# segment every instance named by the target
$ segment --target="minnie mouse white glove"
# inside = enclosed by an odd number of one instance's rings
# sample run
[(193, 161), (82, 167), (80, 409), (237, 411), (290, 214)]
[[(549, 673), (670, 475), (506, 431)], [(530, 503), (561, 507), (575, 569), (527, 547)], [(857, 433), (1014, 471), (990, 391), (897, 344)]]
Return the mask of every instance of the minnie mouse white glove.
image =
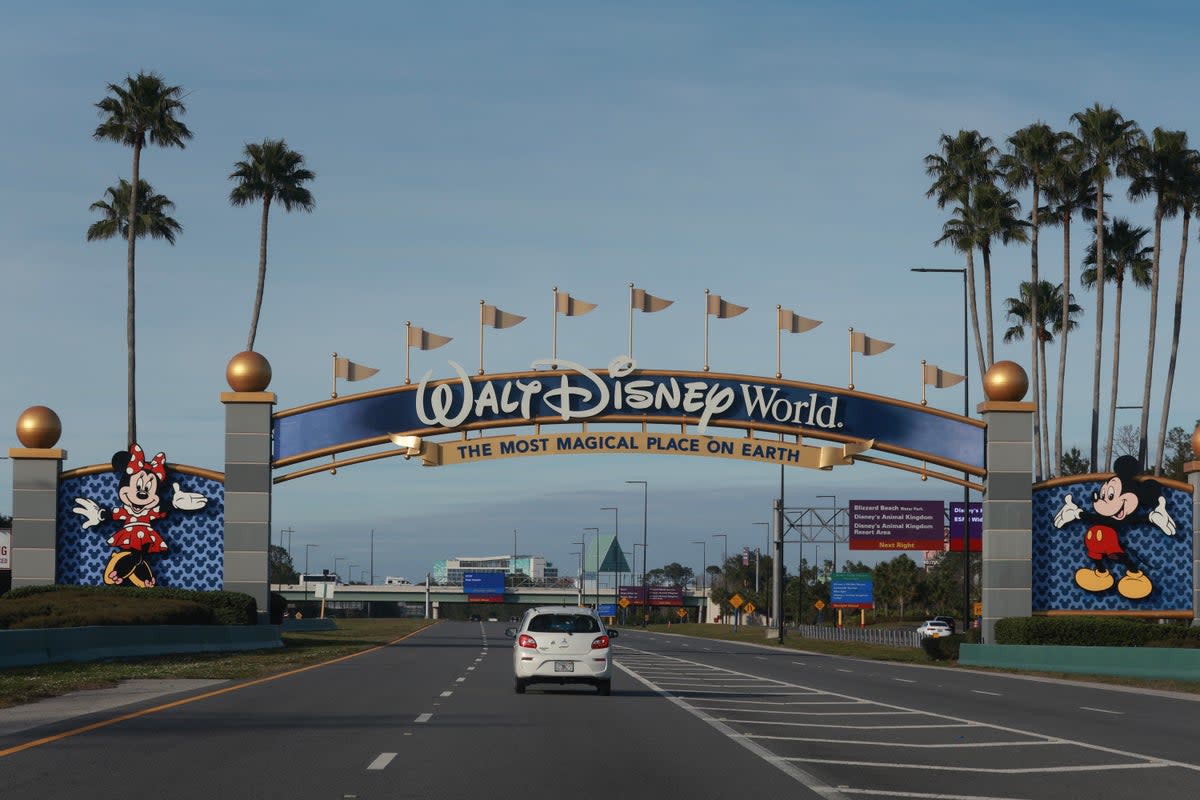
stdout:
[(83, 516), (85, 520), (81, 527), (85, 530), (99, 524), (103, 519), (103, 511), (94, 500), (83, 498), (76, 498), (76, 506), (71, 510), (75, 513)]

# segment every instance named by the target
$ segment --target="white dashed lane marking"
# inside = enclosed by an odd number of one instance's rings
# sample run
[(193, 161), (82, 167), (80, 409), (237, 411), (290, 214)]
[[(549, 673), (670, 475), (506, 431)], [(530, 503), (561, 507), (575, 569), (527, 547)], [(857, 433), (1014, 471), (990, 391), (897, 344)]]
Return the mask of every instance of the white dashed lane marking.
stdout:
[(368, 765), (367, 770), (382, 770), (396, 757), (397, 753), (381, 753)]
[(1101, 713), (1115, 715), (1123, 715), (1125, 712), (1113, 711), (1113, 710), (1090, 707), (1079, 707), (1083, 710), (1091, 711)]
[(894, 678), (893, 680), (900, 682), (909, 683), (916, 683), (916, 681), (915, 680), (900, 678)]
[(415, 718), (414, 723), (424, 723), (429, 721), (433, 715), (430, 713), (422, 713)]
[(445, 691), (440, 694), (441, 697), (448, 697), (452, 695), (454, 693), (451, 691)]
[(981, 690), (971, 690), (973, 693), (990, 696), (1004, 696), (1000, 693), (994, 692)]

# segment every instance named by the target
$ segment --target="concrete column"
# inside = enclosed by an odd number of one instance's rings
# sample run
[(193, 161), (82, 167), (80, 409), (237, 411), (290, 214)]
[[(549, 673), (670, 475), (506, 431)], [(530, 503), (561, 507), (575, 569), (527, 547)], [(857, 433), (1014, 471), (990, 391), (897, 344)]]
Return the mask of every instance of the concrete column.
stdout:
[(995, 621), (1007, 617), (1026, 617), (1031, 616), (1032, 538), (1033, 428), (1035, 403), (989, 400), (977, 406), (987, 426), (985, 459), (987, 472), (984, 482), (982, 580), (982, 634), (984, 643), (994, 643)]
[(10, 448), (7, 453), (13, 462), (13, 518), (11, 552), (12, 587), (56, 583), (56, 548), (57, 496), (62, 463), (68, 455), (65, 450), (54, 448)]
[(1200, 447), (1200, 426), (1194, 433), (1192, 439), (1194, 460), (1185, 463), (1183, 468), (1187, 479), (1192, 488), (1193, 564), (1193, 626), (1200, 625), (1200, 617), (1194, 616), (1200, 613), (1200, 452), (1196, 452)]
[(271, 497), (272, 411), (276, 398), (273, 392), (227, 392), (220, 394), (226, 413), (225, 442), (224, 577), (224, 590), (251, 594), (257, 600), (259, 623), (269, 623), (268, 551), (271, 527)]

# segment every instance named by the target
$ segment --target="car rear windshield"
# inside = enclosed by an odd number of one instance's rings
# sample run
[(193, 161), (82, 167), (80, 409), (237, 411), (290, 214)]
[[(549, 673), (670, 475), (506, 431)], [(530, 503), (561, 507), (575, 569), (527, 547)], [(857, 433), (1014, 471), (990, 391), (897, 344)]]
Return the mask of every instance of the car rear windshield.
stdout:
[(601, 632), (598, 622), (594, 617), (584, 614), (543, 614), (534, 617), (530, 622), (528, 629), (531, 632), (590, 633)]

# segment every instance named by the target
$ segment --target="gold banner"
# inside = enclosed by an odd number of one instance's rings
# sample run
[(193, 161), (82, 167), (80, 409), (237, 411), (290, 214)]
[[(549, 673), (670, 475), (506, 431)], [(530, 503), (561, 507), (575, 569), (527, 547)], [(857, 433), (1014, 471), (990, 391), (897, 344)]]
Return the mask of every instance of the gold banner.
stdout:
[(440, 466), (528, 456), (607, 453), (623, 453), (700, 456), (753, 461), (814, 469), (826, 469), (853, 464), (853, 456), (869, 449), (874, 441), (828, 446), (816, 446), (751, 438), (672, 433), (605, 431), (601, 432), (511, 435), (439, 442), (421, 442), (419, 452), (425, 466)]

